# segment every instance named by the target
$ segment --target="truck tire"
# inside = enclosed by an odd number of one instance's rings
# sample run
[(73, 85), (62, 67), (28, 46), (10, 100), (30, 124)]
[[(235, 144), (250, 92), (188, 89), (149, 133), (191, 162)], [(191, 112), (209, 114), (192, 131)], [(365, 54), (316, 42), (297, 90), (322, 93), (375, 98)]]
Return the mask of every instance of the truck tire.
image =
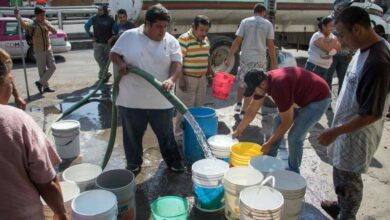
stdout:
[(239, 56), (237, 52), (228, 68), (224, 64), (224, 62), (228, 55), (233, 41), (233, 39), (225, 36), (218, 36), (216, 37), (211, 39), (210, 57), (211, 67), (215, 73), (215, 71), (221, 71), (230, 73), (234, 75), (236, 75), (239, 63)]
[(33, 48), (32, 46), (30, 47), (29, 48), (26, 55), (27, 60), (31, 62), (35, 62), (34, 51), (33, 52)]

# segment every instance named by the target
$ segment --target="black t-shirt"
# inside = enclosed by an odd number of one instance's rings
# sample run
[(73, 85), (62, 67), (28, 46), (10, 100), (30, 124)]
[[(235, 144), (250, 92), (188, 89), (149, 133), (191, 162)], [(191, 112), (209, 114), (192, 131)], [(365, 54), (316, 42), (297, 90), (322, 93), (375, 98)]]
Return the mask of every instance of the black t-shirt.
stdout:
[(107, 43), (109, 39), (113, 36), (113, 29), (115, 22), (111, 16), (107, 15), (96, 15), (93, 17), (92, 24), (93, 24), (94, 36), (96, 40), (97, 43)]
[(368, 50), (369, 54), (364, 64), (356, 93), (357, 101), (359, 104), (359, 109), (358, 114), (363, 115), (382, 116), (385, 106), (384, 106), (386, 99), (387, 95), (390, 91), (390, 50), (388, 45), (384, 39), (372, 45), (368, 48), (360, 52), (365, 52)]

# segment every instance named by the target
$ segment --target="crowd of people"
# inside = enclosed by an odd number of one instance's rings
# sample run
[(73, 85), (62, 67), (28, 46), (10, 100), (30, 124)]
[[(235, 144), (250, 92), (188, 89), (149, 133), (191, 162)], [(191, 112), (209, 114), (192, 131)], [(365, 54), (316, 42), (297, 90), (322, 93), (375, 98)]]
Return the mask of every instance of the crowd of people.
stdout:
[[(318, 25), (318, 32), (314, 33), (309, 43), (308, 58), (305, 68), (295, 67), (278, 68), (274, 43), (274, 28), (266, 18), (266, 8), (261, 4), (255, 4), (252, 16), (242, 20), (225, 63), (229, 67), (235, 54), (240, 50), (240, 65), (237, 76), (238, 86), (234, 110), (239, 112), (241, 121), (232, 136), (239, 138), (253, 120), (264, 102), (266, 96), (271, 97), (280, 112), (274, 121), (271, 137), (262, 144), (262, 152), (274, 157), (286, 132), (289, 148), (288, 169), (299, 173), (303, 154), (303, 143), (308, 132), (320, 119), (330, 106), (332, 79), (335, 70), (339, 79), (339, 92), (332, 126), (321, 133), (317, 139), (318, 143), (328, 148), (328, 156), (333, 168), (333, 178), (337, 201), (324, 201), (321, 205), (334, 219), (355, 219), (362, 200), (363, 185), (362, 174), (366, 172), (380, 141), (390, 98), (390, 44), (372, 30), (368, 13), (360, 7), (347, 7), (333, 17), (322, 18)], [(207, 36), (212, 23), (207, 16), (199, 15), (194, 18), (191, 28), (177, 39), (166, 31), (171, 19), (168, 9), (157, 3), (146, 10), (144, 25), (137, 27), (127, 20), (126, 10), (117, 11), (118, 22), (108, 15), (107, 6), (101, 6), (97, 15), (91, 17), (85, 25), (85, 29), (94, 42), (94, 56), (99, 66), (99, 78), (107, 82), (112, 74), (107, 71), (111, 60), (114, 65), (114, 70), (119, 72), (119, 93), (116, 101), (123, 128), (123, 143), (127, 164), (126, 168), (137, 174), (141, 171), (143, 160), (142, 140), (149, 123), (157, 137), (162, 157), (171, 171), (180, 172), (184, 171), (177, 141), (182, 140), (181, 115), (177, 115), (177, 124), (173, 123), (174, 107), (153, 87), (142, 78), (127, 71), (132, 66), (147, 71), (162, 83), (163, 90), (176, 92), (177, 96), (189, 107), (204, 105), (207, 86), (214, 74), (210, 64), (210, 42)], [(0, 165), (6, 168), (0, 175), (0, 182), (3, 188), (0, 192), (18, 201), (14, 203), (1, 202), (0, 215), (12, 215), (22, 219), (32, 216), (42, 217), (42, 207), (38, 196), (43, 197), (54, 213), (56, 219), (66, 219), (60, 188), (53, 168), (60, 160), (53, 147), (31, 117), (22, 111), (6, 104), (13, 93), (17, 107), (24, 109), (26, 105), (16, 88), (11, 74), (12, 62), (6, 52), (0, 50), (0, 138), (4, 144), (0, 148)], [(56, 68), (48, 36), (49, 32), (56, 33), (55, 29), (45, 18), (45, 9), (35, 8), (35, 21), (29, 23), (22, 21), (16, 9), (15, 14), (25, 29), (33, 33), (34, 50), (40, 77), (36, 84), (39, 93), (54, 92), (49, 86), (48, 81)], [(12, 205), (23, 205), (23, 212)], [(270, 58), (270, 64), (267, 60), (267, 50)]]

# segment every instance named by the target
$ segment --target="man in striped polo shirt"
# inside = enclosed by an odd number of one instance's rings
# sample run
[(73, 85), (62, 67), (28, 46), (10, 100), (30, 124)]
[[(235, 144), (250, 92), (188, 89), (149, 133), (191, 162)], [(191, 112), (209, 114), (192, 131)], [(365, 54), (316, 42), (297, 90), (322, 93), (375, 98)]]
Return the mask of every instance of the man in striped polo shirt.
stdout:
[[(212, 78), (212, 74), (209, 63), (209, 56), (210, 44), (207, 35), (211, 24), (208, 17), (203, 15), (199, 15), (194, 18), (191, 29), (187, 32), (181, 35), (178, 40), (180, 44), (183, 57), (183, 64), (182, 75), (179, 80), (179, 84), (176, 88), (176, 95), (186, 106), (191, 107), (204, 105), (208, 80)], [(182, 116), (178, 113), (175, 131), (175, 137), (177, 141), (182, 141), (182, 127), (181, 129)]]

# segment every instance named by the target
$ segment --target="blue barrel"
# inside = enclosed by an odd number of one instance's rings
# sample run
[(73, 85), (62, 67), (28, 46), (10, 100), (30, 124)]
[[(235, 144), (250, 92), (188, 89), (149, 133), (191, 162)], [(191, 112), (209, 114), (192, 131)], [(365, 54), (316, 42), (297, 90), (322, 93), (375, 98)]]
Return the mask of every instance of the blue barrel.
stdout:
[[(212, 136), (217, 134), (218, 124), (218, 119), (215, 110), (211, 108), (205, 107), (196, 107), (194, 108), (190, 108), (189, 111), (193, 116), (206, 136), (206, 139)], [(190, 165), (199, 160), (205, 158), (203, 151), (198, 142), (194, 132), (192, 128), (188, 122), (184, 119), (183, 125), (184, 139), (184, 155), (186, 162)]]

